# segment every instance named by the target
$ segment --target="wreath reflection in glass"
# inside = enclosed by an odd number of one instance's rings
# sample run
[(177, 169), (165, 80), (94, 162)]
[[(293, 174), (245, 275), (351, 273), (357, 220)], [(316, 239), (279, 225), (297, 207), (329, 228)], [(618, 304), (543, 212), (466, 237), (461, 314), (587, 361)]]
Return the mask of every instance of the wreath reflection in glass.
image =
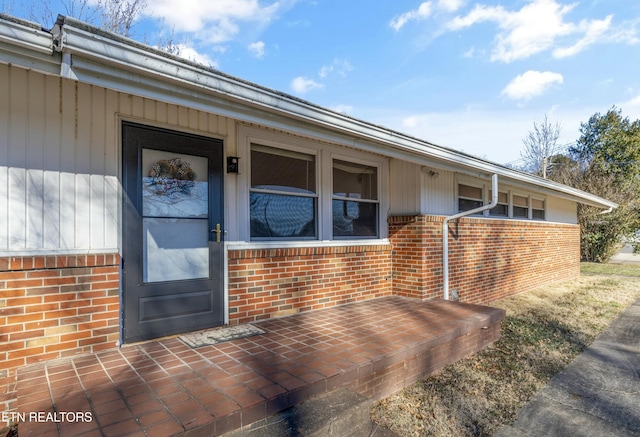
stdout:
[(171, 198), (184, 195), (189, 196), (195, 184), (196, 174), (192, 168), (190, 163), (179, 158), (172, 158), (174, 159), (162, 160), (152, 164), (149, 175), (152, 179), (150, 184), (155, 194), (167, 196)]

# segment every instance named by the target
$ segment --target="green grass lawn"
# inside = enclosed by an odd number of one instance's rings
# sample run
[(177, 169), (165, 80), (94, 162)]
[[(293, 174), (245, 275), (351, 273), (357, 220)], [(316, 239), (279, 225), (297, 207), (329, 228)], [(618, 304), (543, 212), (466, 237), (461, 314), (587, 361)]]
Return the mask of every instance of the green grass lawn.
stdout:
[(604, 264), (583, 262), (580, 269), (582, 273), (591, 274), (619, 275), (624, 276), (640, 277), (640, 263), (634, 264)]

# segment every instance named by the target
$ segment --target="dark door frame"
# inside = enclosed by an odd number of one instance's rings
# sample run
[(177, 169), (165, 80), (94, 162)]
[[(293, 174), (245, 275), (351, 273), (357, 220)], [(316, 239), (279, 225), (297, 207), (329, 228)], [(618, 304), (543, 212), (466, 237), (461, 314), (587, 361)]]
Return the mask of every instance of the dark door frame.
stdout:
[[(224, 233), (220, 232), (219, 243), (215, 232), (209, 232), (208, 238), (209, 254), (209, 278), (144, 284), (142, 280), (142, 148), (208, 157), (208, 226), (212, 231), (217, 223), (224, 230), (224, 203), (223, 140), (130, 122), (122, 120), (122, 184), (123, 188), (122, 207), (122, 254), (121, 339), (127, 343), (217, 326), (225, 323), (224, 292)], [(164, 299), (168, 311), (174, 310), (177, 302), (184, 312), (177, 315), (161, 316), (156, 320), (144, 320), (141, 300)], [(191, 298), (183, 300), (183, 295)]]

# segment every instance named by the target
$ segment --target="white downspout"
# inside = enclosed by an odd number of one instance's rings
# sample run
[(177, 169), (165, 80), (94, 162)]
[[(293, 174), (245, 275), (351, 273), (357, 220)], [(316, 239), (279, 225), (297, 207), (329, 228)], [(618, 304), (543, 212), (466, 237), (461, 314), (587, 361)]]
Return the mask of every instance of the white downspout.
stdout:
[(492, 174), (492, 202), (486, 205), (456, 214), (451, 216), (445, 217), (443, 224), (443, 300), (449, 300), (449, 260), (448, 237), (448, 222), (462, 217), (482, 212), (486, 210), (494, 208), (498, 202), (498, 174)]

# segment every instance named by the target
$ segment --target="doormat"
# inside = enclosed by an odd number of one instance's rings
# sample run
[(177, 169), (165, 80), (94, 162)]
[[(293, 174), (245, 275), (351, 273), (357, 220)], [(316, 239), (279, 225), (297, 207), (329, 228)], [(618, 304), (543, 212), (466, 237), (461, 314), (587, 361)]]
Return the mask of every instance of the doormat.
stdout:
[(242, 325), (239, 325), (196, 332), (179, 336), (178, 339), (180, 340), (192, 348), (198, 348), (203, 346), (212, 345), (228, 341), (266, 333), (266, 331), (249, 324)]

